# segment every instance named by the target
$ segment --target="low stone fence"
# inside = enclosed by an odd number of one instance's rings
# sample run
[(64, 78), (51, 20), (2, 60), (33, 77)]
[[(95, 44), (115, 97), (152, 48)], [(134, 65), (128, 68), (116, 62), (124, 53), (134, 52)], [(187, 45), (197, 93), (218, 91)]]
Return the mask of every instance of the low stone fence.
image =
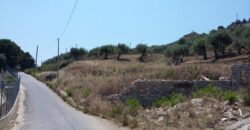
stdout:
[(181, 81), (158, 80), (138, 80), (134, 82), (130, 85), (132, 86), (127, 89), (123, 91), (120, 98), (122, 101), (126, 101), (126, 99), (131, 98), (135, 98), (139, 100), (142, 106), (150, 106), (154, 100), (160, 98), (164, 96), (166, 97), (172, 94), (173, 93), (180, 93), (184, 95), (190, 95), (196, 90), (200, 88), (205, 87), (209, 85), (213, 85), (218, 87), (224, 90), (232, 89), (233, 84), (232, 84), (230, 80), (222, 81), (189, 81), (185, 80)]
[(209, 85), (213, 85), (218, 87), (224, 90), (234, 89), (238, 88), (239, 85), (243, 85), (250, 84), (250, 64), (243, 64), (239, 65), (234, 65), (231, 67), (231, 71), (230, 80), (222, 80), (224, 81), (216, 80), (211, 81), (187, 80), (138, 80), (134, 81), (130, 87), (124, 90), (119, 94), (119, 98), (123, 101), (126, 101), (126, 99), (131, 98), (135, 98), (139, 100), (142, 105), (143, 106), (147, 106), (151, 105), (154, 100), (162, 97), (171, 95), (173, 92), (178, 93), (180, 93), (184, 95), (189, 95), (193, 93), (196, 90), (200, 88), (205, 87)]

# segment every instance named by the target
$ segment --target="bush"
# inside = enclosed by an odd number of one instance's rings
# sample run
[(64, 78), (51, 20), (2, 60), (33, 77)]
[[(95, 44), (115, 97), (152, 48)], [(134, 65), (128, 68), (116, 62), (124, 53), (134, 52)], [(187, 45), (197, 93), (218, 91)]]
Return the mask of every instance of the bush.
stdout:
[(193, 93), (193, 96), (197, 98), (211, 97), (220, 99), (223, 95), (223, 91), (219, 88), (215, 86), (211, 85), (208, 85), (208, 86), (198, 89), (197, 91)]
[(13, 83), (17, 81), (11, 76), (7, 74), (4, 78), (4, 82), (7, 83)]
[(243, 100), (245, 105), (250, 106), (250, 90), (246, 91), (243, 95)]
[(82, 94), (84, 98), (85, 96), (85, 98), (89, 96), (92, 92), (93, 91), (89, 88), (85, 88), (84, 90), (83, 88)]
[(224, 92), (223, 96), (223, 100), (227, 100), (231, 103), (236, 101), (237, 99), (237, 93), (233, 91), (228, 91)]
[(197, 79), (197, 77), (198, 77), (200, 73), (197, 66), (196, 65), (192, 66), (194, 65), (188, 65), (187, 68), (188, 72), (191, 74), (192, 78), (193, 79)]
[(174, 70), (172, 69), (168, 70), (165, 72), (165, 78), (173, 78), (175, 75), (176, 74)]
[(137, 113), (138, 108), (141, 106), (139, 100), (135, 98), (128, 98), (126, 101), (126, 105), (128, 105), (130, 114), (132, 115), (136, 115)]
[(167, 98), (168, 97), (163, 97), (158, 99), (153, 102), (153, 105), (157, 107), (166, 106), (174, 106), (179, 103), (184, 101), (184, 96), (178, 93), (174, 93), (172, 94)]
[(111, 112), (113, 117), (118, 116), (120, 116), (122, 113), (123, 109), (121, 105), (117, 104), (113, 105), (112, 106), (112, 112)]
[(66, 89), (67, 96), (72, 97), (73, 95), (73, 89), (71, 88), (67, 88), (69, 89)]

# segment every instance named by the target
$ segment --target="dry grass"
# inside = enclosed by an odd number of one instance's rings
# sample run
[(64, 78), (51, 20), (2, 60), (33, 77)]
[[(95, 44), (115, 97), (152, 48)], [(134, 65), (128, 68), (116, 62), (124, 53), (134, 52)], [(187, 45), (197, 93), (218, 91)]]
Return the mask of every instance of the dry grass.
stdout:
[[(130, 60), (122, 61), (118, 61), (113, 59), (105, 60), (76, 61), (60, 71), (60, 80), (59, 89), (64, 91), (70, 94), (77, 106), (82, 108), (85, 112), (100, 116), (105, 118), (114, 119), (122, 123), (126, 122), (129, 119), (123, 114), (126, 114), (126, 109), (125, 104), (119, 103), (121, 108), (121, 113), (114, 113), (114, 107), (116, 107), (117, 103), (107, 102), (109, 101), (104, 100), (104, 97), (121, 92), (124, 88), (129, 87), (132, 82), (137, 79), (158, 79), (181, 80), (185, 79), (188, 80), (192, 80), (197, 79), (198, 81), (200, 75), (204, 75), (212, 79), (217, 79), (222, 76), (227, 77), (230, 72), (230, 64), (217, 63), (213, 64), (183, 64), (176, 66), (169, 65), (168, 60), (162, 55), (152, 55), (148, 57), (146, 63), (142, 63), (138, 62), (138, 55), (126, 55), (121, 57)], [(55, 80), (50, 81), (45, 81), (53, 87)], [(44, 77), (41, 73), (40, 77)], [(134, 123), (133, 126), (137, 126)]]

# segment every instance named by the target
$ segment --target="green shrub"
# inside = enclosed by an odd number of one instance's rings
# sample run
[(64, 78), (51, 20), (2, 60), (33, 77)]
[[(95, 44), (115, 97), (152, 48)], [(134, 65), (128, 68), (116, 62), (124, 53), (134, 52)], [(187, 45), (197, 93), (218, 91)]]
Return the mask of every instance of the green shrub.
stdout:
[(130, 114), (132, 115), (136, 115), (137, 113), (138, 108), (141, 106), (139, 100), (135, 98), (128, 98), (126, 101), (126, 105), (128, 106)]
[(4, 82), (7, 83), (12, 83), (17, 81), (11, 76), (7, 74), (8, 75), (4, 76)]
[(117, 116), (118, 114), (118, 116), (122, 114), (122, 106), (117, 104), (113, 105), (112, 106), (112, 112), (111, 112), (113, 117)]
[(92, 92), (93, 91), (89, 88), (84, 88), (82, 92), (83, 97), (85, 98), (89, 96)]
[(245, 92), (243, 95), (243, 100), (245, 105), (250, 106), (250, 90), (246, 91)]
[(233, 101), (234, 103), (237, 99), (237, 93), (233, 91), (227, 91), (225, 92), (224, 92), (223, 96), (223, 100), (227, 100), (232, 103)]
[(215, 86), (211, 85), (208, 85), (208, 86), (201, 88), (194, 92), (193, 95), (194, 97), (198, 98), (211, 97), (220, 99), (223, 95), (223, 91), (219, 88)]
[(166, 71), (165, 74), (165, 78), (173, 78), (175, 75), (175, 71), (172, 69), (170, 69)]
[(67, 96), (72, 97), (73, 95), (73, 89), (71, 88), (67, 88), (69, 89), (66, 89)]
[(171, 94), (168, 98), (166, 97), (162, 97), (158, 99), (153, 102), (153, 105), (157, 107), (166, 106), (174, 106), (179, 103), (184, 101), (184, 96), (178, 93), (175, 93)]
[(197, 77), (198, 77), (200, 73), (197, 66), (196, 65), (192, 66), (194, 65), (188, 65), (187, 68), (188, 72), (191, 74), (192, 78), (193, 79), (197, 79)]

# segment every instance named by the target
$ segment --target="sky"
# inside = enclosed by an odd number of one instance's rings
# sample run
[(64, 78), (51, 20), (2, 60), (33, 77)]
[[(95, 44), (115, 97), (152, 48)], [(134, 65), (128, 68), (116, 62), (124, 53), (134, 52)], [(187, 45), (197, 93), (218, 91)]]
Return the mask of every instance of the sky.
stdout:
[[(167, 44), (177, 40), (184, 35), (193, 31), (200, 33), (208, 33), (210, 30), (215, 29), (220, 25), (226, 26), (236, 20), (236, 13), (239, 19), (250, 19), (250, 0), (164, 0), (79, 0), (69, 25), (65, 33), (60, 39), (60, 54), (71, 48), (76, 46), (85, 48), (89, 50), (93, 48), (106, 44), (112, 44), (125, 43), (133, 48), (139, 43), (144, 43), (150, 45), (156, 45)], [(39, 45), (38, 63), (57, 55), (57, 44), (56, 40), (63, 32), (75, 3), (75, 0), (0, 0), (0, 39), (10, 39), (19, 45), (24, 51), (28, 51), (31, 55), (35, 57), (36, 50), (36, 46)]]

